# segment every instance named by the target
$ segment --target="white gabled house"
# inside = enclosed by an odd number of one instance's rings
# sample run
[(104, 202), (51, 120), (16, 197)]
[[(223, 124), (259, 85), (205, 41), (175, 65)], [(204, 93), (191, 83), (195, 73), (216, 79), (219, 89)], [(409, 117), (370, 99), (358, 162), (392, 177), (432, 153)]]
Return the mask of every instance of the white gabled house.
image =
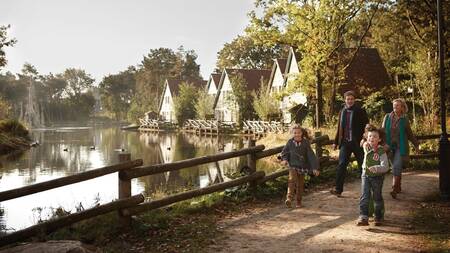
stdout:
[(284, 78), (287, 61), (287, 59), (273, 59), (274, 62), (273, 65), (269, 81), (269, 89), (271, 94), (280, 92), (283, 89), (285, 81), (285, 78)]
[[(345, 75), (338, 87), (338, 92), (341, 94), (348, 90), (354, 90), (358, 93), (368, 90), (378, 90), (391, 84), (389, 76), (377, 49), (373, 48), (342, 48), (336, 52), (336, 57), (345, 65), (349, 64), (345, 71)], [(299, 113), (303, 106), (307, 106), (307, 98), (305, 94), (300, 92), (293, 92), (288, 96), (282, 98), (281, 109), (283, 117), (283, 123), (291, 123), (294, 119), (292, 113)], [(298, 64), (301, 59), (300, 55), (294, 47), (290, 47), (284, 74), (284, 85), (283, 89), (290, 89), (301, 70)], [(280, 75), (277, 70), (281, 65), (276, 61), (272, 71), (273, 78), (271, 78), (271, 92), (280, 90), (276, 87), (279, 83)]]
[(207, 89), (207, 94), (213, 97), (215, 97), (217, 93), (217, 91), (219, 84), (221, 76), (221, 74), (219, 73), (212, 73), (209, 78), (206, 89)]
[(245, 81), (245, 88), (249, 91), (258, 91), (261, 87), (261, 83), (269, 81), (271, 70), (241, 69), (224, 69), (221, 76), (217, 92), (214, 103), (215, 118), (218, 120), (223, 122), (238, 123), (238, 110), (237, 105), (230, 104), (230, 96), (232, 96), (233, 92), (232, 88), (233, 86), (231, 82), (235, 76), (241, 75)]
[(197, 80), (189, 81), (191, 80), (171, 79), (166, 79), (159, 107), (159, 113), (161, 120), (172, 123), (176, 123), (174, 108), (174, 97), (178, 96), (179, 92), (179, 88), (182, 83), (189, 83), (200, 89), (200, 88), (204, 89), (207, 81), (201, 80)]
[[(281, 106), (282, 116), (282, 123), (291, 123), (293, 120), (291, 110), (296, 107), (301, 106), (306, 106), (307, 99), (305, 94), (300, 92), (294, 92), (289, 95), (282, 98)], [(299, 54), (294, 47), (290, 47), (285, 69), (284, 76), (284, 89), (290, 89), (294, 81), (298, 76), (300, 69), (298, 64), (301, 58)]]

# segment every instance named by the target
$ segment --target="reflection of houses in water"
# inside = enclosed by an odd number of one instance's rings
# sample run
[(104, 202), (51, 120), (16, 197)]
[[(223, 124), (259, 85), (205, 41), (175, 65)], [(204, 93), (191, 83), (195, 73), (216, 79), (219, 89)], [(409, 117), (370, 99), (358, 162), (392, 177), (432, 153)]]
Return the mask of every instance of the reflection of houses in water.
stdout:
[[(195, 135), (183, 133), (179, 134), (160, 134), (147, 133), (141, 135), (141, 141), (144, 141), (146, 145), (155, 147), (157, 151), (151, 154), (161, 163), (169, 163), (182, 160), (236, 150), (242, 148), (242, 140), (238, 138), (224, 138), (223, 136), (201, 137)], [(224, 174), (237, 172), (245, 161), (245, 158), (235, 158), (222, 161), (174, 171), (167, 172), (139, 179), (145, 186), (147, 194), (151, 195), (159, 193), (169, 193), (186, 189), (204, 187), (217, 183), (227, 181), (230, 179)]]

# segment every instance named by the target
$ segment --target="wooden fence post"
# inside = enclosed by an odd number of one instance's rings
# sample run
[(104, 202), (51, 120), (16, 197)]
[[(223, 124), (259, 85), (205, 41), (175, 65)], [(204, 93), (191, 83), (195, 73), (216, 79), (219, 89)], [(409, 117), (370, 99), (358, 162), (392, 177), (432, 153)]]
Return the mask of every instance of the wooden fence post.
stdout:
[[(322, 146), (320, 141), (316, 141), (315, 146), (315, 150), (317, 158), (320, 159), (322, 156)], [(317, 138), (321, 136), (323, 134), (319, 131), (317, 131), (314, 133), (314, 137)]]
[[(251, 174), (256, 173), (256, 163), (257, 159), (256, 158), (255, 153), (251, 153), (247, 155), (247, 166), (249, 167), (250, 173)], [(248, 148), (251, 148), (256, 146), (256, 143), (255, 139), (251, 139), (251, 137), (248, 142)], [(256, 188), (257, 182), (255, 181), (251, 181), (250, 184), (251, 189), (255, 190)]]
[[(131, 179), (124, 179), (123, 176), (123, 172), (119, 170), (118, 177), (118, 197), (119, 199), (123, 199), (130, 198), (131, 196)], [(122, 227), (126, 228), (131, 226), (131, 216), (124, 216), (121, 211), (120, 209), (118, 212), (120, 222)], [(130, 161), (131, 159), (131, 154), (129, 153), (125, 153), (121, 152), (118, 157), (120, 162)]]

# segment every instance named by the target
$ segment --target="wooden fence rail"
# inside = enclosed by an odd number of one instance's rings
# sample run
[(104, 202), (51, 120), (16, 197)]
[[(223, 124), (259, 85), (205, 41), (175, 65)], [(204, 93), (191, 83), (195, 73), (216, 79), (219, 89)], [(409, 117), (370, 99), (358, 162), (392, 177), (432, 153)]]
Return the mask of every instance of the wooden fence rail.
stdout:
[(43, 182), (27, 186), (0, 192), (0, 202), (24, 196), (60, 187), (84, 181), (96, 178), (102, 176), (138, 166), (142, 165), (143, 161), (140, 159), (132, 161), (117, 164), (76, 174)]
[(265, 174), (263, 171), (258, 171), (254, 173), (237, 179), (236, 179), (202, 188), (188, 191), (169, 196), (161, 199), (148, 202), (139, 205), (128, 209), (123, 211), (123, 215), (134, 215), (143, 212), (169, 205), (174, 203), (200, 196), (205, 195), (216, 192), (225, 190), (225, 189), (237, 186), (253, 181), (264, 178)]
[(161, 164), (145, 166), (137, 167), (131, 170), (123, 171), (123, 179), (130, 179), (145, 176), (171, 171), (177, 170), (190, 167), (209, 163), (245, 155), (257, 152), (264, 150), (264, 145), (259, 145), (254, 147), (249, 148), (245, 148), (240, 150), (212, 155), (195, 158), (179, 161), (174, 162), (166, 164)]
[[(131, 158), (129, 154), (119, 154), (119, 159), (121, 163), (69, 176), (6, 191), (0, 193), (0, 201), (4, 201), (51, 189), (91, 179), (119, 171), (119, 200), (46, 222), (0, 237), (0, 246), (30, 237), (42, 232), (47, 233), (82, 220), (113, 211), (118, 211), (122, 226), (129, 226), (131, 222), (131, 216), (149, 210), (158, 208), (196, 197), (224, 190), (228, 188), (248, 183), (253, 186), (288, 174), (288, 168), (266, 175), (261, 171), (256, 171), (256, 160), (282, 152), (283, 146), (273, 148), (265, 150), (265, 145), (255, 146), (255, 141), (249, 141), (249, 147), (240, 150), (184, 160), (171, 163), (146, 166), (142, 166), (142, 160), (129, 161)], [(250, 175), (229, 181), (198, 189), (180, 193), (161, 199), (145, 203), (142, 195), (131, 196), (131, 179), (190, 167), (233, 158), (247, 155), (247, 165), (250, 169)], [(333, 140), (329, 140), (329, 136), (316, 133), (315, 138), (312, 142), (315, 146), (321, 166), (336, 165), (338, 161), (321, 156), (322, 146), (333, 144)], [(437, 158), (438, 153), (411, 155), (411, 159)], [(441, 135), (427, 135), (416, 137), (420, 140), (436, 139)]]
[(115, 201), (79, 212), (44, 222), (13, 233), (8, 234), (4, 236), (0, 237), (0, 246), (2, 246), (40, 234), (47, 234), (52, 232), (63, 227), (73, 224), (80, 221), (104, 214), (124, 208), (128, 207), (135, 206), (144, 201), (144, 197), (141, 193), (130, 198)]

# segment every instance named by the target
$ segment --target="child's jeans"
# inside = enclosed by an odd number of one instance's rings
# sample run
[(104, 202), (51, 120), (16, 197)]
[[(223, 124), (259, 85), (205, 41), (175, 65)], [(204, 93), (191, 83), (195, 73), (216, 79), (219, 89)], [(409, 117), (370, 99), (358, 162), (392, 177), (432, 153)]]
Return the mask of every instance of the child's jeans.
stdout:
[(384, 178), (384, 176), (367, 176), (363, 173), (361, 177), (361, 186), (360, 209), (360, 219), (368, 219), (369, 211), (369, 204), (370, 194), (372, 191), (373, 196), (375, 211), (375, 219), (383, 219), (384, 201), (382, 195), (382, 189)]
[(304, 174), (300, 173), (299, 172), (298, 170), (290, 168), (289, 171), (288, 186), (287, 195), (287, 199), (291, 200), (291, 202), (294, 198), (294, 195), (296, 195), (296, 201), (301, 203), (304, 186)]

